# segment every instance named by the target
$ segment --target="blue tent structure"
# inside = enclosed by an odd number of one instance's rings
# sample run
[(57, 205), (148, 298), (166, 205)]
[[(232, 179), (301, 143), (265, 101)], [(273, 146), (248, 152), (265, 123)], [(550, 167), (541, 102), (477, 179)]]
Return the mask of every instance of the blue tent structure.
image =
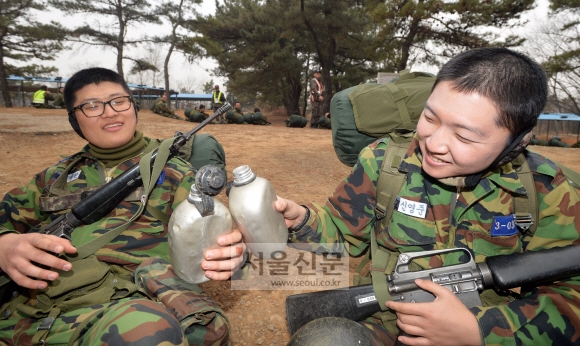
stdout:
[[(572, 113), (541, 113), (538, 118), (538, 127), (541, 127), (542, 123), (545, 122), (547, 123), (546, 136), (546, 140), (548, 140), (551, 124), (551, 123), (555, 122), (556, 135), (558, 134), (559, 126), (563, 124), (562, 122), (580, 122), (580, 116)], [(575, 123), (577, 124), (577, 142), (580, 137), (580, 123)]]

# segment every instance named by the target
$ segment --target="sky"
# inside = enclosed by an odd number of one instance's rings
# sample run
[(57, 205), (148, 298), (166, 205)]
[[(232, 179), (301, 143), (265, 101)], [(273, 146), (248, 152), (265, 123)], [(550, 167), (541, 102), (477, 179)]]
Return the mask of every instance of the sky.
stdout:
[[(68, 49), (58, 54), (54, 61), (46, 61), (41, 64), (53, 66), (59, 69), (58, 76), (68, 78), (77, 71), (83, 68), (98, 66), (112, 69), (116, 71), (116, 55), (112, 48), (102, 48), (78, 44), (74, 44)], [(170, 88), (176, 90), (183, 86), (198, 93), (202, 93), (201, 86), (212, 79), (215, 84), (224, 85), (225, 79), (212, 75), (212, 70), (218, 66), (214, 59), (201, 59), (193, 63), (187, 62), (182, 54), (174, 52), (169, 63)], [(64, 16), (61, 11), (53, 10), (36, 17), (41, 21), (54, 20), (69, 28), (80, 26), (87, 21), (86, 15)], [(140, 37), (142, 33), (154, 31), (154, 34), (169, 33), (171, 29), (169, 25), (158, 25), (148, 24), (130, 27), (128, 31), (128, 38)], [(197, 7), (198, 12), (206, 15), (215, 12), (215, 0), (203, 0), (201, 5)], [(137, 48), (128, 48), (125, 55), (135, 58), (142, 58), (145, 50), (142, 46)], [(126, 60), (124, 64), (125, 75), (129, 82), (134, 82), (140, 84), (136, 76), (129, 76), (128, 72), (132, 66), (131, 61)], [(157, 87), (164, 87), (162, 66), (166, 53), (166, 47), (159, 49), (162, 58), (160, 68), (160, 80)], [(155, 4), (156, 0), (150, 1)]]
[[(222, 86), (222, 90), (228, 91), (224, 85), (225, 79), (212, 75), (212, 70), (218, 66), (214, 59), (201, 59), (193, 63), (187, 62), (182, 54), (174, 52), (171, 57), (169, 69), (171, 88), (177, 91), (182, 87), (197, 93), (202, 93), (201, 86), (210, 80)], [(56, 66), (59, 70), (58, 75), (65, 78), (69, 77), (78, 70), (86, 67), (99, 66), (116, 70), (116, 56), (110, 47), (105, 49), (79, 44), (75, 44), (69, 49), (58, 54), (55, 60), (43, 64)], [(522, 35), (530, 32), (530, 28), (537, 22), (546, 18), (549, 4), (548, 0), (539, 0), (535, 9), (521, 17), (529, 21), (528, 26), (515, 32)], [(79, 26), (88, 19), (83, 15), (65, 16), (60, 12), (55, 10), (43, 14), (37, 18), (42, 21), (53, 20), (59, 21), (63, 25), (70, 28)], [(168, 33), (171, 28), (167, 25), (162, 26), (149, 24), (136, 26), (129, 28), (129, 38), (141, 35), (144, 32), (159, 31)], [(197, 11), (206, 15), (215, 12), (215, 0), (203, 0)], [(146, 50), (142, 47), (132, 48), (127, 49), (127, 55), (136, 58), (142, 58)], [(142, 84), (135, 76), (129, 76), (128, 72), (133, 64), (127, 59), (124, 65), (126, 78), (131, 82)], [(436, 68), (429, 66), (413, 66), (411, 70), (421, 70), (436, 73)], [(162, 70), (158, 83), (150, 82), (145, 84), (163, 87)], [(164, 60), (166, 52), (164, 48), (160, 48), (159, 52)]]

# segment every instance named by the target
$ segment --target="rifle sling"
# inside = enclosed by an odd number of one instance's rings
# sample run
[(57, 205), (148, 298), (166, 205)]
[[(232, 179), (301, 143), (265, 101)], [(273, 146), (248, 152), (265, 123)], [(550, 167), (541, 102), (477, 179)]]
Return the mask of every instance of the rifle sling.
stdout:
[[(170, 147), (175, 139), (175, 136), (162, 142), (158, 149), (157, 155), (151, 172), (151, 160), (152, 154), (156, 151), (151, 151), (144, 155), (139, 162), (141, 175), (144, 188), (143, 196), (141, 198), (141, 204), (138, 210), (127, 222), (120, 226), (87, 243), (82, 245), (77, 248), (77, 254), (70, 256), (65, 256), (69, 261), (73, 261), (85, 258), (94, 253), (114, 239), (130, 226), (131, 223), (140, 216), (147, 204), (148, 197), (155, 185), (170, 155)], [(154, 209), (153, 207), (147, 210)]]

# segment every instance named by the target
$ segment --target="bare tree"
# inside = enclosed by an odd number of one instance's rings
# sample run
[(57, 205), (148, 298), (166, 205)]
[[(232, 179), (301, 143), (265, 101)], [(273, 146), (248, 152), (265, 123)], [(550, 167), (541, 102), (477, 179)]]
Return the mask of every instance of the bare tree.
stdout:
[(576, 22), (580, 20), (580, 14), (575, 14), (571, 12), (559, 12), (557, 21), (553, 20), (554, 12), (548, 20), (539, 21), (529, 30), (525, 47), (527, 53), (543, 64), (544, 69), (548, 75), (551, 94), (547, 105), (548, 111), (580, 113), (580, 54), (576, 54), (580, 51), (580, 26), (568, 26), (562, 23)]
[(139, 61), (143, 66), (134, 66), (129, 73), (131, 75), (126, 79), (133, 81), (132, 75), (138, 78), (134, 81), (138, 84), (147, 85), (158, 86), (162, 84), (163, 78), (162, 68), (163, 64), (163, 47), (158, 44), (147, 42), (143, 50), (144, 54), (137, 59), (129, 58), (135, 62)]
[[(72, 40), (78, 42), (85, 44), (105, 47), (109, 47), (115, 49), (117, 56), (117, 72), (124, 78), (123, 61), (126, 47), (139, 44), (145, 40), (144, 38), (133, 40), (129, 40), (127, 37), (128, 30), (131, 25), (149, 23), (159, 23), (158, 17), (149, 9), (151, 5), (148, 0), (48, 0), (51, 5), (69, 14), (74, 14), (83, 13), (87, 15), (86, 18), (87, 23), (74, 29)], [(105, 19), (105, 23), (100, 23), (98, 19)]]
[(37, 22), (32, 14), (32, 10), (43, 10), (47, 7), (40, 1), (30, 0), (5, 0), (0, 2), (0, 85), (5, 107), (13, 107), (7, 79), (9, 74), (26, 75), (36, 76), (56, 72), (56, 68), (43, 66), (36, 64), (22, 65), (32, 59), (47, 60), (53, 60), (56, 53), (63, 49), (62, 41), (67, 31), (56, 22), (45, 24)]
[(169, 62), (174, 50), (192, 54), (192, 46), (186, 43), (188, 39), (188, 32), (184, 29), (188, 23), (197, 13), (194, 7), (201, 3), (201, 0), (166, 0), (161, 3), (157, 9), (159, 16), (171, 24), (171, 34), (162, 37), (158, 37), (159, 42), (163, 42), (169, 45), (165, 58), (163, 67), (165, 84), (165, 91), (168, 96), (170, 95), (169, 70)]

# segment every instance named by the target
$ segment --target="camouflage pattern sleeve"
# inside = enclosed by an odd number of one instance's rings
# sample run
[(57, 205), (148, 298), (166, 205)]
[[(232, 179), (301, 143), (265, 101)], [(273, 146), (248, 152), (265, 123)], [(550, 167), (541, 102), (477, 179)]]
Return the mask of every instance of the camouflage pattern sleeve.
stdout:
[(360, 256), (370, 244), (370, 233), (373, 229), (375, 220), (376, 186), (386, 146), (383, 141), (377, 141), (361, 151), (357, 162), (347, 177), (337, 187), (324, 206), (314, 203), (307, 205), (310, 210), (310, 218), (306, 224), (301, 230), (290, 234), (290, 242), (310, 243), (314, 251), (321, 244), (339, 244), (348, 243), (348, 250), (351, 256)]
[[(567, 280), (528, 289), (522, 288), (521, 298), (495, 306), (471, 308), (479, 322), (483, 340), (485, 345), (551, 345), (578, 344), (580, 340), (580, 275)], [(580, 199), (577, 193), (568, 183), (561, 170), (554, 164), (536, 154), (530, 153), (527, 158), (531, 169), (536, 172), (534, 177), (538, 198), (540, 217), (538, 228), (527, 245), (526, 251), (580, 244)]]
[(6, 194), (0, 204), (0, 235), (9, 232), (15, 232), (24, 233), (48, 219), (48, 215), (41, 212), (38, 201), (44, 187), (45, 177), (50, 168), (36, 175), (27, 185), (13, 189)]

